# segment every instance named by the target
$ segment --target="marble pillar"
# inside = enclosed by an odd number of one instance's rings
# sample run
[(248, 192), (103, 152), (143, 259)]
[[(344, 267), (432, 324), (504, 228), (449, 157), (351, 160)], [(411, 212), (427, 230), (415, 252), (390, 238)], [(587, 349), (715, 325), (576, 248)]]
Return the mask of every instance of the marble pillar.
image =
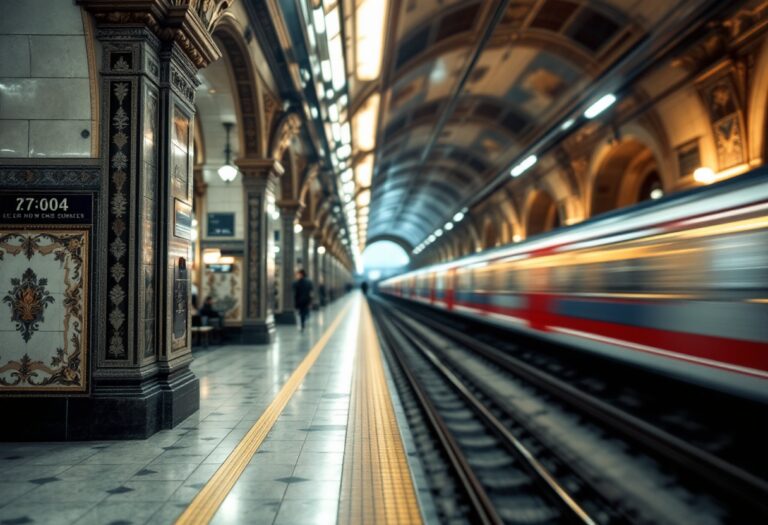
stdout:
[(296, 263), (295, 245), (296, 241), (294, 228), (300, 208), (299, 203), (289, 203), (282, 202), (278, 203), (280, 211), (281, 229), (281, 242), (280, 261), (281, 267), (279, 283), (282, 300), (281, 311), (275, 314), (276, 323), (290, 325), (296, 323), (296, 319), (293, 289), (293, 283), (295, 279)]
[(245, 218), (245, 247), (243, 301), (244, 307), (241, 337), (243, 344), (266, 344), (274, 341), (275, 323), (273, 308), (275, 291), (274, 227), (275, 191), (278, 178), (283, 172), (282, 166), (277, 160), (244, 158), (235, 161), (243, 175)]

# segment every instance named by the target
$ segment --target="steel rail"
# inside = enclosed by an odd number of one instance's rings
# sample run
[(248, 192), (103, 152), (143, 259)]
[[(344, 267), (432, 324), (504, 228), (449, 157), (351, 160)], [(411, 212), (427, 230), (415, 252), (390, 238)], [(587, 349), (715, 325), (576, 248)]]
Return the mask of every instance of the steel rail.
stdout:
[[(523, 443), (489, 410), (454, 372), (442, 362), (436, 354), (428, 348), (428, 343), (422, 338), (420, 342), (410, 335), (412, 329), (403, 327), (401, 318), (395, 321), (387, 317), (386, 323), (390, 325), (397, 325), (402, 337), (406, 339), (410, 346), (420, 352), (458, 394), (464, 399), (479, 418), (494, 434), (498, 436), (512, 454), (519, 459), (532, 478), (544, 488), (551, 502), (566, 513), (569, 522), (590, 525), (594, 525), (598, 523), (576, 500), (569, 492), (549, 471)], [(404, 357), (401, 351), (396, 346), (393, 351)]]
[(468, 335), (413, 310), (409, 309), (410, 315), (437, 332), (475, 352), (506, 371), (538, 387), (568, 406), (573, 407), (612, 429), (621, 433), (624, 438), (686, 469), (689, 473), (702, 478), (727, 494), (730, 499), (755, 511), (759, 515), (768, 515), (768, 482), (742, 469), (663, 430), (652, 424), (613, 406), (549, 374)]

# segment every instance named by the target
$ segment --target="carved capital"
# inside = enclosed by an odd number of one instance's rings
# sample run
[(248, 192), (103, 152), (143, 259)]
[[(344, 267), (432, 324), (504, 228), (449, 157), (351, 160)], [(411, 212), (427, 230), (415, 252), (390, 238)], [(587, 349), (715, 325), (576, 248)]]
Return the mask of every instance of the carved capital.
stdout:
[(234, 0), (77, 0), (78, 3), (91, 13), (99, 26), (146, 26), (162, 41), (176, 43), (197, 68), (202, 68), (219, 58), (221, 54), (212, 38), (213, 27)]
[(284, 168), (280, 162), (274, 159), (241, 158), (234, 161), (243, 175), (243, 183), (248, 184), (252, 179), (256, 178), (275, 179), (281, 176), (284, 172)]

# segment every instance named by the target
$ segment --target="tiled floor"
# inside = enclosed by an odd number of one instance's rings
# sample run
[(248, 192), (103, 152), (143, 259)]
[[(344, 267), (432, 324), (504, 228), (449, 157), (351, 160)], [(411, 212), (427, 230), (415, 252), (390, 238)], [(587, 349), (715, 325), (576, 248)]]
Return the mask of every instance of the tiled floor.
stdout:
[[(280, 327), (276, 343), (269, 347), (229, 346), (198, 353), (192, 368), (201, 380), (201, 410), (175, 429), (163, 431), (144, 441), (67, 443), (0, 443), (0, 525), (35, 523), (52, 524), (170, 524), (183, 511), (252, 426), (327, 326), (348, 301), (360, 301), (359, 296), (339, 301), (316, 314), (307, 332), (301, 335), (292, 327)], [(359, 309), (352, 307), (216, 515), (212, 523), (334, 523), (336, 519)]]

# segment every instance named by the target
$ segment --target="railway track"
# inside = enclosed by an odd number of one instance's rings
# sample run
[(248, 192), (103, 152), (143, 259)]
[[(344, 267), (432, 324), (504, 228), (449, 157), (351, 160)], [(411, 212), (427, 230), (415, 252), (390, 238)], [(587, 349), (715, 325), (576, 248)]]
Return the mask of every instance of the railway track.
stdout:
[[(696, 487), (692, 490), (716, 495), (712, 513), (718, 517), (711, 522), (751, 523), (768, 516), (768, 490), (763, 480), (744, 470), (584, 391), (546, 371), (546, 366), (535, 367), (500, 351), (486, 341), (479, 341), (462, 326), (447, 327), (444, 322), (410, 308), (405, 312), (387, 301), (373, 300), (372, 304), (376, 319), (391, 358), (422, 405), (437, 434), (444, 447), (453, 451), (451, 461), (454, 472), (461, 472), (462, 485), (474, 487), (463, 500), (495, 509), (497, 514), (486, 512), (485, 523), (573, 522), (592, 523), (655, 522), (659, 516), (646, 515), (618, 488), (599, 480), (587, 469), (571, 466), (580, 463), (535, 433), (504, 396), (490, 388), (467, 365), (480, 360), (495, 370), (495, 376), (525, 383), (527, 387), (579, 414), (580, 424), (598, 426), (601, 432), (616, 436), (660, 460), (675, 477), (680, 473)], [(505, 472), (509, 480), (510, 464), (526, 475), (514, 478), (524, 489), (519, 498), (508, 496), (517, 493), (516, 485), (498, 485), (499, 472)], [(527, 516), (541, 518), (527, 521), (507, 508), (536, 508), (539, 512), (527, 512)], [(496, 470), (482, 466), (482, 457), (500, 463)], [(456, 358), (462, 352), (473, 359)], [(503, 450), (506, 457), (494, 457)], [(542, 491), (534, 494), (532, 486)]]
[(395, 380), (401, 392), (406, 391), (416, 402), (407, 407), (411, 420), (416, 423), (415, 439), (423, 455), (428, 457), (439, 478), (448, 463), (452, 477), (459, 482), (446, 487), (444, 478), (439, 484), (437, 507), (442, 510), (441, 522), (498, 523), (577, 523), (594, 525), (633, 522), (632, 517), (623, 515), (623, 510), (614, 507), (588, 483), (574, 472), (567, 463), (535, 442), (535, 438), (516, 425), (506, 412), (475, 389), (470, 388), (443, 363), (427, 342), (415, 336), (400, 322), (386, 315), (375, 315), (381, 312), (381, 305), (373, 307), (376, 322), (388, 356), (395, 365)]

